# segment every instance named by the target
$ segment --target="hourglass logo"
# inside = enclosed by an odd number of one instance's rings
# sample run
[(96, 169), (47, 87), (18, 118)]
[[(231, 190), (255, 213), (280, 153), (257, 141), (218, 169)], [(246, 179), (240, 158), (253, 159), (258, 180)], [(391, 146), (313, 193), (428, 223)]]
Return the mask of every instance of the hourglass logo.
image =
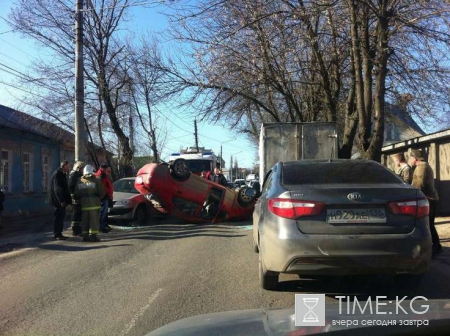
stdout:
[(295, 326), (325, 326), (325, 294), (295, 294)]

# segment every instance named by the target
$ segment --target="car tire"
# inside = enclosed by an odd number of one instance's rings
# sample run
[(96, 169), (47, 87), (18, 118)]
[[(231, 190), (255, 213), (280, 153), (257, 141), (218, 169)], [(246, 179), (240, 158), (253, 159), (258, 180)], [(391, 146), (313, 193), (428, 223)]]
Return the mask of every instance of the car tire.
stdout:
[(275, 272), (269, 271), (266, 268), (261, 253), (259, 253), (259, 276), (261, 287), (266, 290), (276, 290), (278, 287), (279, 274)]
[(187, 179), (190, 175), (189, 167), (185, 159), (176, 159), (176, 160), (172, 162), (169, 166), (170, 173), (174, 179), (175, 179), (179, 181), (183, 181)]
[(245, 194), (247, 189), (249, 189), (249, 187), (241, 187), (238, 191), (237, 197), (238, 201), (241, 206), (245, 207), (253, 203), (255, 199), (256, 198), (248, 196)]
[(144, 206), (145, 205), (139, 205), (135, 211), (134, 216), (134, 220), (139, 223), (142, 224), (144, 224), (147, 220), (147, 212)]

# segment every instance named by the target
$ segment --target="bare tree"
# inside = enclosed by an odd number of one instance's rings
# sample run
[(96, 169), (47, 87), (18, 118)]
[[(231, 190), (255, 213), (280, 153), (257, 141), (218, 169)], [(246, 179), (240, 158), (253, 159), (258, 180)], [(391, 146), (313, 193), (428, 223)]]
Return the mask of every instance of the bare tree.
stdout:
[(161, 150), (165, 143), (167, 133), (159, 120), (156, 106), (170, 97), (166, 94), (165, 83), (165, 71), (163, 71), (163, 58), (161, 54), (161, 45), (155, 37), (141, 38), (139, 45), (134, 46), (130, 45), (129, 49), (131, 68), (131, 75), (130, 92), (137, 117), (148, 138), (148, 143), (153, 153), (153, 158), (154, 162), (159, 162)]
[(340, 153), (341, 157), (350, 157), (355, 142), (362, 157), (379, 160), (383, 141), (386, 101), (393, 103), (399, 94), (411, 94), (417, 98), (412, 112), (424, 119), (429, 116), (440, 119), (440, 114), (432, 111), (437, 108), (445, 113), (448, 109), (449, 41), (448, 29), (450, 6), (446, 1), (371, 0), (309, 1), (304, 0), (254, 1), (199, 1), (189, 6), (181, 4), (173, 21), (176, 28), (174, 36), (184, 43), (190, 43), (190, 61), (184, 61), (185, 68), (172, 77), (181, 83), (178, 88), (192, 92), (186, 103), (197, 103), (204, 117), (213, 120), (233, 120), (239, 129), (257, 137), (260, 122), (269, 121), (337, 121), (343, 141)]
[[(102, 121), (103, 115), (107, 116), (111, 127), (120, 144), (121, 159), (119, 163), (120, 176), (125, 176), (133, 174), (131, 166), (133, 154), (129, 142), (129, 138), (119, 120), (118, 115), (121, 106), (125, 104), (120, 98), (127, 80), (119, 68), (124, 57), (123, 52), (125, 45), (120, 39), (118, 34), (121, 23), (124, 19), (125, 12), (132, 1), (127, 0), (86, 0), (84, 27), (85, 61), (86, 95), (86, 102), (87, 112), (101, 112), (98, 120)], [(52, 87), (61, 87), (58, 91), (66, 94), (65, 98), (66, 102), (73, 104), (73, 90), (70, 82), (73, 77), (74, 52), (73, 41), (73, 26), (74, 18), (73, 1), (65, 0), (20, 0), (10, 14), (10, 19), (14, 29), (33, 39), (50, 51), (54, 57), (38, 66), (43, 74), (48, 69), (54, 69), (45, 75), (46, 81), (52, 83)], [(61, 104), (66, 113), (70, 113), (67, 105)], [(48, 87), (47, 94), (54, 94), (53, 90)], [(89, 116), (86, 121), (90, 124)], [(49, 111), (56, 111), (53, 107)]]

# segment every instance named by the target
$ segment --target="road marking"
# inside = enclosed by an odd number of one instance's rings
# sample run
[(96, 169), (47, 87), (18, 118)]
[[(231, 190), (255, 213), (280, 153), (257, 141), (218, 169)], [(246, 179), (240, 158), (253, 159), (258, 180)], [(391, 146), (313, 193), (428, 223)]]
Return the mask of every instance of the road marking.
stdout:
[(159, 295), (159, 294), (162, 290), (162, 288), (160, 288), (150, 296), (148, 303), (144, 306), (142, 307), (138, 313), (134, 315), (130, 323), (128, 323), (121, 335), (127, 335), (133, 328), (136, 324), (137, 320), (149, 309), (151, 305), (156, 299)]

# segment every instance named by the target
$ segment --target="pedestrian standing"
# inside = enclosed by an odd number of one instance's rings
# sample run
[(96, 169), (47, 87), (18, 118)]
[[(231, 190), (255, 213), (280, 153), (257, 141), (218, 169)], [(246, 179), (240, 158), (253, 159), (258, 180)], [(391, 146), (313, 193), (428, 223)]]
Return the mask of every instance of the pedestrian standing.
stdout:
[(101, 200), (105, 197), (105, 192), (101, 181), (94, 176), (94, 168), (90, 165), (86, 165), (83, 171), (83, 175), (79, 180), (75, 187), (74, 194), (80, 203), (82, 212), (82, 233), (83, 241), (99, 242), (100, 238), (98, 237), (99, 229), (99, 215)]
[(113, 197), (113, 186), (111, 178), (111, 169), (109, 165), (104, 164), (100, 168), (95, 175), (98, 179), (100, 179), (105, 191), (105, 195), (101, 202), (101, 206), (99, 223), (101, 232), (106, 233), (110, 231), (111, 229), (107, 223), (108, 219), (108, 209), (111, 204), (112, 207)]
[(393, 159), (396, 169), (395, 173), (400, 177), (402, 178), (405, 183), (411, 184), (412, 180), (412, 170), (410, 166), (406, 163), (406, 161), (405, 157), (403, 153), (398, 153), (393, 155)]
[(67, 174), (70, 169), (70, 165), (68, 161), (62, 161), (59, 168), (54, 172), (51, 178), (50, 183), (48, 195), (48, 202), (55, 207), (54, 218), (54, 238), (57, 240), (66, 240), (67, 238), (62, 233), (64, 225), (64, 220), (66, 212), (66, 208), (71, 202), (71, 197), (68, 188)]
[(413, 149), (410, 153), (408, 162), (413, 167), (415, 167), (412, 179), (412, 186), (413, 186), (421, 190), (427, 198), (429, 203), (429, 223), (432, 240), (432, 250), (433, 256), (442, 252), (443, 250), (438, 233), (435, 227), (435, 220), (437, 203), (439, 199), (438, 194), (435, 188), (434, 177), (434, 172), (430, 165), (425, 161), (421, 150)]
[(72, 201), (72, 214), (71, 219), (72, 235), (77, 236), (82, 234), (81, 224), (82, 222), (82, 214), (81, 205), (78, 199), (74, 196), (75, 187), (79, 180), (83, 174), (84, 166), (85, 168), (85, 163), (81, 161), (77, 161), (74, 165), (72, 170), (69, 174), (68, 188), (71, 195)]
[(215, 168), (214, 171), (214, 175), (211, 175), (210, 180), (212, 180), (214, 182), (226, 187), (228, 186), (228, 183), (225, 177), (221, 172), (219, 168)]
[(2, 224), (2, 214), (4, 207), (3, 208), (3, 203), (5, 200), (5, 196), (2, 189), (0, 189), (0, 229), (3, 229)]

